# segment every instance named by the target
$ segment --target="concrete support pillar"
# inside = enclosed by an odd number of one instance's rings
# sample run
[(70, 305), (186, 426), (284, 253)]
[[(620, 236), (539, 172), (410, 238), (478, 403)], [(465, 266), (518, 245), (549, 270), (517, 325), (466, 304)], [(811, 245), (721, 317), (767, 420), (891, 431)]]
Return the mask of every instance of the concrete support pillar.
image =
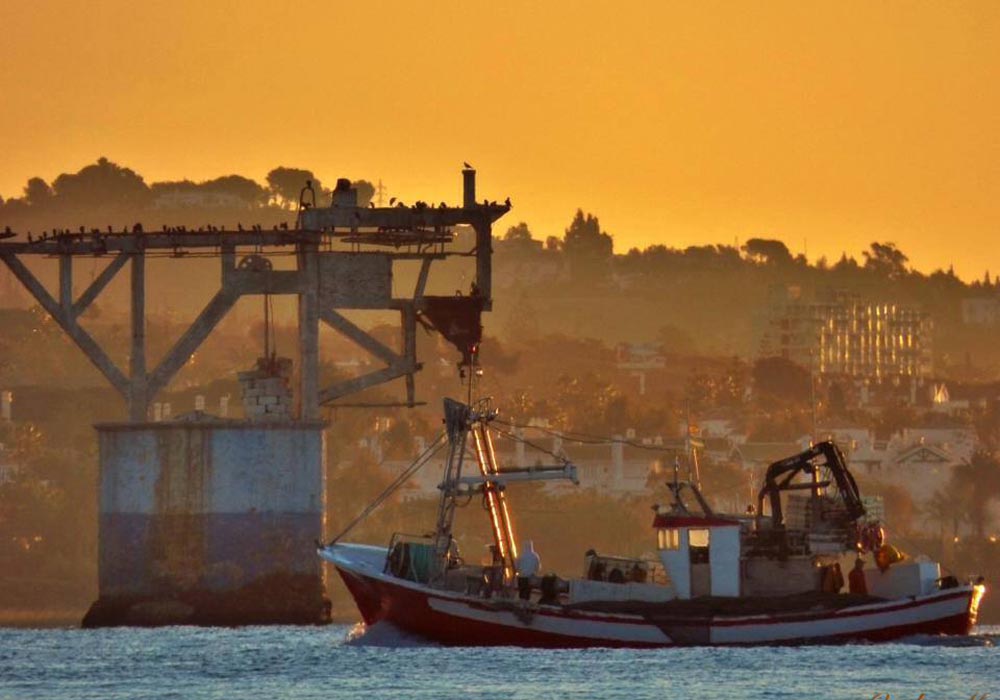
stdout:
[(129, 382), (129, 419), (134, 422), (142, 422), (146, 420), (148, 407), (146, 362), (145, 351), (145, 257), (143, 251), (137, 251), (131, 255), (131, 344)]
[(299, 361), (300, 383), (299, 389), (300, 421), (318, 420), (319, 415), (318, 341), (319, 331), (318, 270), (318, 246), (314, 244), (301, 244), (299, 249), (298, 264), (301, 275), (301, 286), (298, 298), (299, 332)]

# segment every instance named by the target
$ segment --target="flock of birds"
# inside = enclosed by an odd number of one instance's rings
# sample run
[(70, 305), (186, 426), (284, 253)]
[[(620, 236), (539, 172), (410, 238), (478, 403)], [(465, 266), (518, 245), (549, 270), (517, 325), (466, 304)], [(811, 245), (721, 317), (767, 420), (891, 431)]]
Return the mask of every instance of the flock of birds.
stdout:
[[(26, 236), (29, 243), (53, 239), (62, 240), (117, 233), (110, 224), (105, 232), (99, 229), (80, 226), (78, 231), (67, 229), (53, 229), (52, 232), (45, 231), (37, 238), (29, 231)], [(182, 225), (173, 227), (164, 225), (161, 232), (169, 234), (184, 233), (206, 233), (225, 232), (227, 229), (212, 225), (190, 228)], [(432, 210), (433, 206), (423, 201), (417, 201), (411, 207), (393, 197), (389, 201), (389, 208), (407, 208), (416, 211)], [(144, 233), (143, 225), (136, 223), (130, 229), (127, 225), (118, 233), (123, 235)], [(259, 223), (246, 228), (240, 222), (237, 226), (237, 232), (261, 232), (265, 230)], [(17, 234), (8, 225), (0, 234), (0, 239), (14, 238)], [(287, 223), (273, 225), (273, 231), (290, 231)], [(481, 206), (488, 207), (502, 206), (495, 201), (484, 200)], [(512, 202), (508, 196), (502, 205), (509, 208)], [(450, 208), (445, 202), (441, 202), (437, 208), (444, 209)], [(355, 212), (355, 218), (359, 220), (363, 218), (360, 212)], [(370, 201), (367, 208), (372, 209), (378, 208)], [(465, 163), (466, 168), (472, 167)]]

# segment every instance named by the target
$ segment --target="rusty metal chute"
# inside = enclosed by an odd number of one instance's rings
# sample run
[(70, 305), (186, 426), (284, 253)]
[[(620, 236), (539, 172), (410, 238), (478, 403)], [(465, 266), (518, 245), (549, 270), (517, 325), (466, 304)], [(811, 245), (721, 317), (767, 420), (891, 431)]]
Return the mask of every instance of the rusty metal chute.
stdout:
[(419, 313), (419, 317), (425, 326), (437, 331), (463, 354), (462, 365), (470, 365), (482, 339), (481, 317), (485, 304), (484, 298), (476, 293), (469, 296), (457, 296), (449, 297), (437, 296), (424, 298), (425, 307)]

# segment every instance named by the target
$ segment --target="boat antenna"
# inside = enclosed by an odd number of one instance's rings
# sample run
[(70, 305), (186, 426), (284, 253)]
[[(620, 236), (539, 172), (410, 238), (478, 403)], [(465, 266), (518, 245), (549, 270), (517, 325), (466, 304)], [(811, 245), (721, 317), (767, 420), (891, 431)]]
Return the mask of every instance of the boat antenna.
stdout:
[(482, 375), (482, 371), (479, 365), (478, 357), (479, 355), (479, 343), (472, 343), (464, 355), (463, 362), (460, 368), (460, 378), (467, 378), (467, 405), (471, 406), (473, 402), (474, 384), (476, 379)]

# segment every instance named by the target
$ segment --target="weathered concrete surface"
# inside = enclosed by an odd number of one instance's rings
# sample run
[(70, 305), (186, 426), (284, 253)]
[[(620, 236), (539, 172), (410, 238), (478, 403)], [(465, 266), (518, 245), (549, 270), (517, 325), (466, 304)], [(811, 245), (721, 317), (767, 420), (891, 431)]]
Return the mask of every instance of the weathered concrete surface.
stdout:
[(323, 423), (314, 422), (250, 423), (233, 421), (203, 420), (186, 422), (97, 425), (100, 448), (99, 599), (84, 618), (84, 626), (144, 624), (224, 624), (319, 623), (325, 619), (330, 605), (324, 596), (322, 567), (315, 553), (314, 540), (322, 536), (324, 512), (324, 472)]

